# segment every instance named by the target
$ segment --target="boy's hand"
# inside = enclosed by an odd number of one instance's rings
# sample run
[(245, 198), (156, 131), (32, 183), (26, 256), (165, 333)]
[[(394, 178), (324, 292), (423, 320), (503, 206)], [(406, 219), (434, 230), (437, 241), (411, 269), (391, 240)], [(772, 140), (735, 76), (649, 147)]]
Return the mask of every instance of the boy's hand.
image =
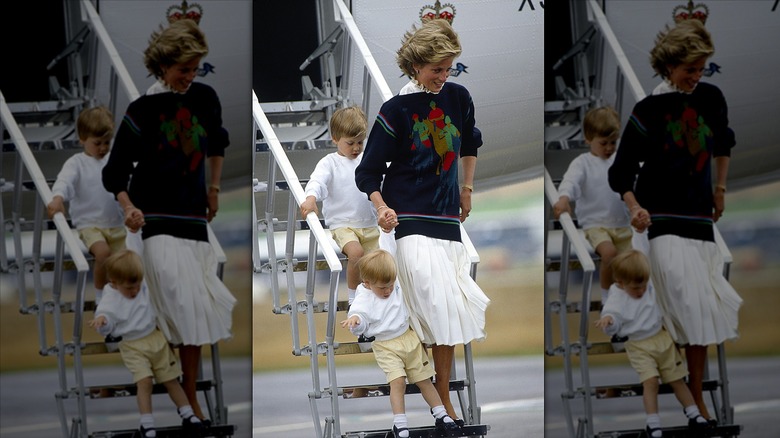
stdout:
[(647, 210), (638, 205), (636, 205), (631, 208), (630, 212), (631, 216), (631, 225), (640, 232), (644, 232), (648, 227), (652, 225), (649, 213)]
[(359, 325), (360, 321), (359, 317), (357, 315), (353, 315), (353, 316), (348, 318), (348, 319), (341, 322), (341, 327), (351, 329), (358, 325)]
[(125, 225), (129, 228), (131, 232), (136, 232), (145, 225), (144, 215), (141, 210), (133, 206), (132, 206), (125, 209)]
[(607, 316), (601, 318), (594, 323), (597, 328), (603, 329), (613, 324), (614, 320), (611, 316), (607, 315)]
[(63, 198), (58, 195), (53, 197), (52, 201), (47, 205), (47, 211), (49, 218), (53, 218), (54, 215), (59, 212), (65, 214), (64, 203)]
[(88, 324), (91, 328), (95, 328), (96, 329), (105, 325), (106, 325), (107, 321), (105, 317), (106, 316), (101, 315), (94, 319), (89, 321)]
[(553, 212), (555, 219), (559, 218), (561, 214), (565, 212), (571, 214), (571, 209), (569, 201), (567, 197), (561, 197), (553, 206)]
[(398, 225), (397, 215), (394, 210), (388, 207), (384, 207), (377, 210), (378, 216), (378, 224), (384, 232), (388, 233)]
[(315, 214), (320, 215), (319, 214), (316, 202), (316, 198), (313, 196), (307, 196), (306, 200), (301, 204), (300, 209), (302, 218), (305, 220), (307, 216), (310, 212), (314, 212)]

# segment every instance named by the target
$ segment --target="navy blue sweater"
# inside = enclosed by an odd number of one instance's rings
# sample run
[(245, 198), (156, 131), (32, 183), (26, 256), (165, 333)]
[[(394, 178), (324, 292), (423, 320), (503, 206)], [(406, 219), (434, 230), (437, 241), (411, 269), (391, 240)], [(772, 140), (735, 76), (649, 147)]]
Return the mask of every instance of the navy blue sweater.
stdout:
[(439, 94), (417, 93), (396, 96), (383, 104), (369, 135), (363, 159), (355, 172), (356, 183), (359, 189), (367, 195), (380, 190), (386, 204), (397, 212), (399, 224), (396, 229), (396, 239), (409, 235), (416, 234), (444, 240), (460, 241), (459, 200), (458, 159), (462, 156), (476, 156), (478, 148), (483, 144), (480, 130), (475, 127), (474, 106), (469, 92), (461, 85), (447, 82)]

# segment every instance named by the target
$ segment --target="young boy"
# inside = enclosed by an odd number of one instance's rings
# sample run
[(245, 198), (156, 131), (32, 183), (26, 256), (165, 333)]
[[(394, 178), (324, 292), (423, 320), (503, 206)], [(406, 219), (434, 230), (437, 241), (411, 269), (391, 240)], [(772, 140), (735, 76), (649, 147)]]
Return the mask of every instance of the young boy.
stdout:
[(304, 219), (309, 212), (318, 213), (317, 202), (322, 200), (322, 211), (325, 222), (338, 246), (348, 259), (346, 273), (349, 301), (350, 305), (355, 297), (356, 289), (360, 282), (360, 275), (357, 268), (357, 263), (364, 254), (379, 247), (379, 233), (376, 214), (372, 204), (364, 194), (358, 190), (355, 181), (355, 168), (361, 163), (364, 141), (367, 134), (367, 120), (363, 111), (357, 106), (339, 108), (333, 113), (330, 123), (330, 134), (338, 152), (328, 154), (319, 161), (311, 175), (305, 189), (306, 200), (299, 206)]
[(643, 402), (647, 416), (646, 425), (647, 435), (651, 438), (658, 438), (662, 436), (661, 421), (658, 412), (658, 402), (659, 378), (670, 385), (678, 401), (683, 405), (689, 428), (697, 429), (709, 427), (709, 423), (701, 414), (683, 378), (687, 375), (681, 356), (668, 332), (663, 328), (661, 314), (656, 300), (655, 291), (650, 280), (650, 264), (644, 253), (637, 249), (630, 249), (616, 256), (612, 261), (612, 272), (615, 282), (611, 287), (609, 300), (605, 304), (595, 325), (609, 335), (617, 334), (628, 337), (625, 347), (630, 363), (638, 374), (643, 387)]
[(358, 287), (356, 296), (348, 313), (348, 319), (341, 322), (342, 327), (347, 328), (355, 335), (375, 336), (372, 347), (377, 363), (386, 374), (387, 381), (390, 387), (390, 400), (394, 418), (393, 434), (396, 438), (409, 436), (404, 403), (406, 380), (417, 385), (424, 399), (431, 408), (431, 412), (435, 419), (436, 428), (446, 432), (455, 430), (459, 427), (447, 413), (431, 380), (435, 373), (416, 333), (410, 328), (408, 320), (409, 316), (402, 295), (398, 289), (396, 278), (397, 273), (394, 259), (390, 253), (380, 248), (363, 256), (358, 264), (363, 283)]
[(99, 106), (85, 109), (80, 113), (77, 122), (77, 131), (80, 143), (84, 149), (82, 153), (78, 153), (66, 160), (52, 188), (53, 197), (47, 208), (50, 218), (59, 212), (65, 213), (64, 202), (69, 202), (69, 211), (71, 220), (85, 246), (94, 257), (93, 279), (94, 283), (96, 305), (101, 301), (103, 289), (107, 281), (104, 266), (105, 260), (114, 252), (124, 248), (126, 233), (124, 225), (124, 215), (119, 204), (111, 193), (105, 190), (102, 183), (102, 170), (108, 160), (110, 145), (114, 132), (113, 116), (108, 109)]
[(153, 378), (164, 385), (170, 397), (178, 409), (187, 437), (197, 433), (205, 427), (194, 413), (178, 380), (181, 373), (181, 368), (170, 346), (161, 331), (157, 330), (155, 313), (151, 304), (148, 289), (143, 279), (143, 263), (141, 257), (135, 252), (129, 249), (123, 249), (109, 256), (105, 263), (106, 274), (108, 279), (104, 296), (95, 313), (95, 318), (87, 323), (102, 335), (112, 335), (123, 339), (119, 344), (119, 350), (123, 361), (133, 376), (137, 389), (137, 400), (140, 413), (140, 433), (142, 437), (155, 437), (156, 433), (152, 411), (152, 400)]
[(600, 280), (602, 304), (606, 302), (613, 279), (609, 263), (617, 254), (630, 248), (631, 236), (630, 219), (622, 199), (608, 185), (608, 170), (614, 161), (616, 146), (621, 127), (617, 112), (609, 107), (600, 107), (588, 110), (583, 121), (583, 133), (590, 150), (572, 160), (558, 188), (560, 199), (552, 206), (556, 219), (564, 212), (571, 213), (570, 201), (576, 201), (576, 217), (588, 240), (600, 258)]

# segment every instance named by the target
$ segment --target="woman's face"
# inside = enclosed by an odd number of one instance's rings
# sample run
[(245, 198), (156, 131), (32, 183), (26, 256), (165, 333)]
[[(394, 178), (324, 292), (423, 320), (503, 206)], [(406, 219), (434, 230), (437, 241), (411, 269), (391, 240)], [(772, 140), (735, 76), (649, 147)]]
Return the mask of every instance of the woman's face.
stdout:
[(170, 87), (174, 90), (180, 92), (186, 92), (196, 75), (201, 58), (199, 57), (186, 62), (173, 64), (173, 65), (163, 68), (163, 75), (162, 80)]
[(414, 66), (418, 73), (415, 75), (415, 79), (423, 86), (432, 92), (437, 93), (441, 90), (450, 73), (449, 73), (455, 58), (453, 56), (435, 64), (425, 64), (421, 66)]
[(685, 63), (674, 66), (668, 66), (670, 82), (679, 89), (686, 92), (692, 92), (695, 88), (702, 76), (707, 58), (705, 57), (690, 63)]

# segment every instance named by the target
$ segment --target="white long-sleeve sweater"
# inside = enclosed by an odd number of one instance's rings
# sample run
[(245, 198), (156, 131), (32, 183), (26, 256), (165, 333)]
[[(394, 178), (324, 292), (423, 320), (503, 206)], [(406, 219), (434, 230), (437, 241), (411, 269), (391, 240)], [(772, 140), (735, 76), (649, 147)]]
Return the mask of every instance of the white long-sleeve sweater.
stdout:
[(156, 320), (155, 313), (150, 301), (149, 292), (146, 282), (142, 282), (141, 289), (134, 299), (127, 298), (109, 284), (105, 286), (102, 298), (95, 312), (95, 317), (106, 316), (107, 324), (98, 328), (98, 332), (104, 336), (110, 334), (116, 337), (121, 337), (125, 340), (132, 340), (139, 339), (152, 333), (156, 327)]
[(380, 298), (372, 291), (361, 284), (357, 287), (355, 298), (348, 313), (348, 318), (356, 314), (361, 322), (350, 331), (357, 336), (362, 334), (369, 338), (373, 336), (379, 341), (389, 340), (404, 334), (409, 328), (409, 316), (398, 282), (396, 282), (394, 289), (388, 298)]
[(570, 164), (558, 188), (559, 195), (568, 197), (571, 202), (575, 202), (575, 214), (580, 227), (584, 229), (599, 227), (611, 228), (628, 227), (630, 223), (630, 218), (627, 210), (619, 195), (610, 188), (608, 181), (608, 170), (614, 161), (615, 155), (606, 160), (587, 152), (576, 157)]
[(67, 159), (63, 165), (52, 188), (53, 195), (62, 197), (64, 201), (69, 202), (69, 214), (75, 229), (82, 229), (90, 227), (107, 228), (124, 227), (124, 216), (120, 206), (112, 194), (105, 190), (102, 181), (102, 169), (108, 161), (109, 153), (101, 161), (81, 151)]
[(350, 227), (355, 228), (368, 228), (377, 226), (377, 217), (371, 202), (357, 187), (355, 181), (355, 168), (360, 164), (363, 154), (354, 159), (347, 158), (334, 152), (327, 155), (320, 160), (311, 174), (305, 189), (305, 196), (314, 196), (316, 200), (322, 202), (322, 212), (326, 225), (330, 228)]

